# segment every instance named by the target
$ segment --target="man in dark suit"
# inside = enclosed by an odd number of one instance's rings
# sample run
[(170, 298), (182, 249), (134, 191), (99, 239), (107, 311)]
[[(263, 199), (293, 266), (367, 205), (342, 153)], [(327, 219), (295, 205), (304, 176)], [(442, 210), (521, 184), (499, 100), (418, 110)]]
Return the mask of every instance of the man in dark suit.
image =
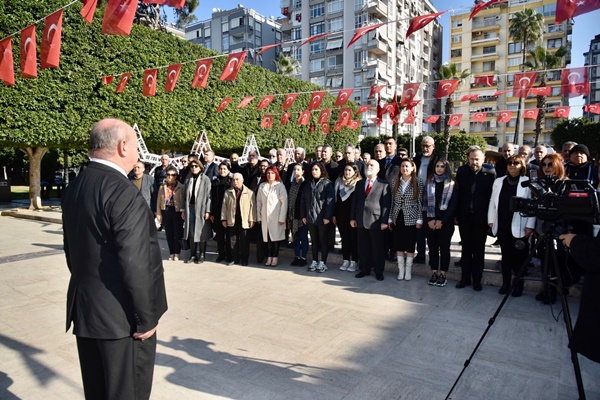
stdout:
[(387, 230), (391, 203), (391, 195), (388, 183), (377, 176), (379, 169), (379, 164), (376, 160), (372, 160), (367, 164), (366, 171), (367, 178), (364, 183), (360, 182), (357, 184), (351, 207), (350, 223), (353, 228), (358, 228), (358, 235), (360, 272), (354, 276), (360, 278), (369, 275), (371, 267), (375, 269), (376, 278), (379, 282), (384, 279), (383, 273), (385, 265), (383, 232)]
[(507, 171), (507, 159), (511, 156), (515, 154), (515, 147), (513, 143), (505, 143), (502, 147), (502, 158), (498, 160), (495, 164), (495, 170), (498, 178), (506, 175)]
[(137, 161), (137, 138), (134, 130), (121, 120), (106, 119), (99, 122), (92, 128), (89, 149), (90, 164), (65, 191), (62, 200), (64, 247), (67, 264), (71, 274), (68, 290), (66, 327), (74, 326), (86, 399), (149, 399), (151, 390), (156, 350), (156, 330), (160, 318), (167, 309), (162, 260), (152, 213), (139, 191), (126, 177)]
[(219, 172), (219, 166), (215, 161), (214, 163), (214, 158), (215, 154), (211, 149), (204, 154), (205, 167), (204, 174), (212, 181), (214, 177), (218, 176)]
[(343, 159), (338, 162), (338, 166), (339, 176), (343, 175), (346, 165), (351, 164), (356, 165), (361, 176), (364, 180), (366, 178), (365, 171), (365, 166), (366, 166), (364, 162), (358, 158), (356, 158), (356, 154), (355, 149), (353, 145), (349, 144), (345, 146), (344, 151)]
[(294, 173), (293, 173), (295, 165), (299, 164), (303, 166), (305, 179), (311, 176), (310, 173), (310, 164), (305, 160), (306, 152), (304, 148), (300, 147), (295, 147), (294, 154), (295, 162), (290, 164), (287, 169), (286, 177), (285, 182), (286, 189), (289, 191), (291, 183), (294, 179)]
[(396, 155), (396, 151), (397, 145), (395, 139), (392, 137), (388, 137), (384, 143), (385, 157), (379, 160), (379, 170), (378, 177), (385, 180), (389, 183), (397, 177), (399, 172), (402, 159)]
[(328, 174), (329, 179), (333, 182), (337, 179), (339, 175), (338, 164), (333, 158), (333, 152), (332, 147), (328, 145), (324, 145), (322, 148), (322, 152), (321, 154), (322, 158), (321, 162), (324, 164)]
[(484, 264), (485, 246), (487, 235), (488, 226), (487, 222), (489, 205), (494, 181), (496, 177), (494, 169), (491, 165), (483, 163), (484, 159), (484, 152), (478, 148), (468, 154), (468, 167), (460, 167), (457, 172), (458, 202), (457, 217), (462, 245), (461, 265), (462, 269), (461, 280), (456, 284), (456, 288), (464, 288), (472, 283), (474, 291), (482, 291), (481, 282)]

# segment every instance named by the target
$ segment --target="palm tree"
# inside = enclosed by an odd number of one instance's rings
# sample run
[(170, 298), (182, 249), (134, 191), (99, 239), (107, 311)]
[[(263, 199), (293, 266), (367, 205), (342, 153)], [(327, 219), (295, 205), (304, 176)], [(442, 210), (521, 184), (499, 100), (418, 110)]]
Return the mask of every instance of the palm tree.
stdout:
[[(569, 52), (566, 47), (562, 46), (553, 53), (549, 52), (544, 46), (537, 46), (534, 50), (530, 50), (529, 55), (531, 60), (526, 62), (524, 66), (532, 70), (542, 71), (538, 75), (540, 80), (539, 87), (546, 86), (547, 71), (561, 66), (563, 57)], [(537, 96), (537, 102), (536, 106), (539, 111), (536, 122), (535, 135), (535, 146), (537, 146), (540, 134), (545, 128), (546, 100), (546, 96)]]
[[(470, 69), (465, 69), (460, 72), (458, 71), (455, 63), (451, 62), (442, 65), (437, 75), (437, 79), (441, 80), (460, 79), (459, 88), (471, 74)], [(444, 157), (446, 160), (448, 156), (450, 137), (451, 135), (450, 130), (450, 126), (448, 125), (449, 119), (454, 107), (454, 103), (452, 96), (448, 96), (445, 103), (444, 112), (445, 115), (444, 120)]]
[(298, 74), (300, 66), (298, 61), (291, 57), (286, 56), (282, 53), (279, 54), (279, 59), (273, 61), (276, 67), (276, 73), (281, 74), (287, 76), (293, 76)]
[[(542, 37), (545, 25), (543, 15), (530, 8), (526, 8), (514, 14), (514, 18), (510, 20), (509, 35), (514, 41), (522, 43), (522, 60), (521, 71), (524, 71), (526, 59), (527, 50), (530, 44), (538, 44)], [(515, 132), (516, 140), (519, 145), (523, 145), (523, 137), (522, 133), (523, 129), (522, 119), (523, 97), (519, 97), (519, 102)]]
[(174, 9), (175, 15), (177, 19), (176, 24), (179, 27), (184, 27), (197, 20), (197, 17), (193, 14), (195, 10), (200, 4), (199, 0), (186, 0), (183, 9)]

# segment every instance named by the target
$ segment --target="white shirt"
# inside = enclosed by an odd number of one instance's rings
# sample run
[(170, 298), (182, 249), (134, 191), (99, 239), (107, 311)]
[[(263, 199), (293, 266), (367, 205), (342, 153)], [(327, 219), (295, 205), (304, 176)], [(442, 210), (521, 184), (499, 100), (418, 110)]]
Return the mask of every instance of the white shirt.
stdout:
[(97, 158), (90, 158), (91, 163), (92, 162), (96, 162), (107, 166), (112, 168), (116, 170), (122, 174), (126, 177), (127, 177), (127, 173), (120, 166), (115, 163), (114, 162), (103, 159)]

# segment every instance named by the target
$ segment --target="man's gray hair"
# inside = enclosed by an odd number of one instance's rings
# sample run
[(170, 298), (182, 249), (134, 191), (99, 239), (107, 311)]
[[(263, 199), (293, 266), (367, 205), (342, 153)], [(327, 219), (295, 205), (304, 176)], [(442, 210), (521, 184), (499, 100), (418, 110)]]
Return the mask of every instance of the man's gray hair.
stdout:
[(345, 149), (350, 149), (354, 150), (356, 148), (351, 144), (347, 144), (346, 146), (345, 144)]
[(304, 157), (306, 154), (306, 150), (304, 148), (300, 147), (296, 147), (295, 150), (296, 151), (301, 151), (303, 154)]
[(471, 147), (470, 145), (466, 152), (467, 158), (470, 154), (470, 153), (476, 150), (482, 151), (481, 147), (477, 145), (472, 145)]
[(119, 142), (127, 139), (127, 133), (124, 128), (127, 125), (118, 123), (106, 123), (106, 121), (100, 121), (93, 126), (90, 135), (90, 141), (88, 153), (89, 157), (108, 158), (112, 157), (115, 153)]
[(569, 141), (565, 142), (562, 146), (562, 148), (564, 148), (568, 146), (572, 147), (578, 145), (578, 143), (573, 141)]
[(434, 143), (436, 142), (434, 140), (433, 137), (429, 136), (425, 136), (424, 138), (423, 136), (421, 143), (428, 142), (430, 141)]

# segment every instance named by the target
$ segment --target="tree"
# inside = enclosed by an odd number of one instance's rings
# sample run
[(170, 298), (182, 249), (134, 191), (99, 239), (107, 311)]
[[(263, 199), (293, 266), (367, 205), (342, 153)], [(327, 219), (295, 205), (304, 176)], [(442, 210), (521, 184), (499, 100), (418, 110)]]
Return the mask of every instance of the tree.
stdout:
[[(527, 61), (524, 65), (532, 70), (539, 70), (538, 76), (540, 80), (539, 87), (543, 87), (546, 86), (547, 71), (561, 66), (563, 57), (569, 52), (566, 47), (562, 46), (553, 53), (549, 52), (544, 46), (537, 46), (534, 50), (529, 50), (530, 61)], [(536, 120), (535, 137), (535, 146), (538, 145), (539, 136), (545, 128), (546, 104), (546, 96), (537, 96), (537, 102), (536, 106), (538, 110), (538, 115)]]
[(574, 141), (588, 146), (592, 158), (598, 159), (600, 152), (600, 137), (597, 132), (600, 132), (600, 123), (586, 118), (574, 118), (561, 120), (553, 130), (551, 134), (552, 141), (557, 147), (568, 141)]
[[(526, 8), (515, 13), (513, 18), (510, 20), (509, 31), (509, 36), (516, 42), (521, 42), (522, 46), (522, 56), (521, 71), (524, 71), (526, 59), (527, 50), (531, 44), (537, 44), (543, 36), (543, 31), (545, 27), (543, 14), (537, 13), (534, 9)], [(523, 145), (523, 129), (522, 112), (524, 101), (524, 97), (519, 97), (517, 116), (515, 131), (516, 141), (518, 145)]]
[[(442, 65), (437, 75), (437, 79), (442, 80), (459, 79), (460, 81), (458, 86), (461, 86), (464, 82), (471, 74), (470, 69), (464, 69), (459, 74), (456, 64), (452, 62)], [(454, 103), (452, 96), (448, 96), (445, 103), (444, 112), (445, 113), (444, 120), (443, 149), (443, 153), (444, 158), (448, 158), (451, 134), (449, 123), (450, 115), (453, 113)]]
[(273, 61), (276, 67), (276, 73), (286, 76), (291, 77), (296, 75), (299, 73), (300, 67), (299, 62), (295, 59), (291, 57), (285, 56), (281, 51), (279, 54), (279, 59)]
[[(442, 146), (438, 146), (438, 144), (444, 143), (445, 138), (444, 134), (437, 134), (429, 135), (424, 133), (415, 139), (416, 143), (421, 143), (424, 136), (431, 136), (436, 144), (434, 153), (439, 155), (451, 162), (461, 162), (465, 160), (465, 155), (467, 148), (473, 145), (477, 145), (484, 149), (486, 148), (486, 141), (482, 136), (476, 135), (471, 135), (464, 133), (453, 134), (450, 139), (450, 144), (447, 157), (444, 156), (444, 150)], [(398, 147), (410, 148), (410, 144), (412, 139), (410, 134), (398, 135)]]
[(181, 9), (175, 9), (175, 15), (177, 19), (176, 24), (178, 27), (182, 28), (197, 20), (197, 17), (193, 14), (195, 10), (199, 5), (199, 0), (186, 0), (184, 7)]
[[(164, 10), (161, 15), (164, 6), (153, 4), (144, 4), (142, 0), (138, 0), (138, 4), (136, 12), (135, 22), (141, 25), (150, 27), (152, 29), (165, 31), (165, 24), (167, 23), (167, 19)], [(199, 5), (199, 0), (187, 0), (182, 9), (173, 8), (176, 19), (176, 25), (181, 28), (182, 28), (197, 20), (196, 16), (192, 14)]]

